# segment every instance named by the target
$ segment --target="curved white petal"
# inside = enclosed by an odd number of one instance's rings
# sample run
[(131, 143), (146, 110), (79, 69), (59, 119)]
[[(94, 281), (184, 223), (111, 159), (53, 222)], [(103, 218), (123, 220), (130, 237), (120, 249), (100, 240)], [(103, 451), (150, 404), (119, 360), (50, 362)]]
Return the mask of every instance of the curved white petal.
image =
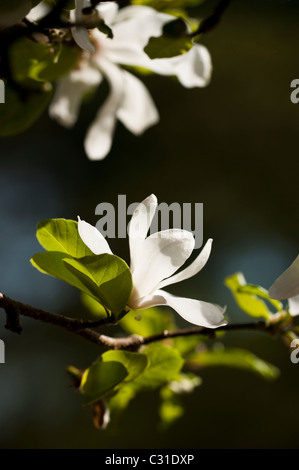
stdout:
[(82, 220), (78, 216), (78, 231), (80, 236), (82, 240), (85, 244), (93, 253), (97, 255), (107, 253), (112, 254), (111, 250), (107, 242), (101, 233), (97, 228), (86, 222)]
[(299, 315), (299, 295), (292, 297), (288, 299), (289, 307), (289, 311), (292, 316), (296, 316)]
[(188, 322), (192, 324), (209, 328), (216, 328), (227, 324), (223, 316), (226, 309), (214, 304), (194, 299), (177, 297), (162, 290), (157, 290), (153, 295), (139, 300), (139, 304), (137, 301), (132, 308), (143, 309), (155, 306), (164, 305), (171, 307), (183, 318)]
[(152, 235), (144, 240), (137, 256), (134, 256), (134, 269), (131, 269), (133, 280), (133, 291), (131, 295), (132, 299), (148, 295), (156, 289), (158, 284), (165, 278), (170, 276), (180, 267), (184, 264), (191, 254), (194, 248), (195, 241), (191, 232), (178, 229), (172, 229), (159, 232)]
[(118, 109), (121, 105), (124, 91), (124, 73), (120, 68), (106, 60), (102, 59), (101, 62), (101, 70), (107, 79), (110, 86), (110, 94), (98, 112), (94, 121), (88, 131), (85, 141), (85, 149), (88, 157), (92, 160), (101, 160), (108, 154), (111, 148), (116, 121), (117, 113)]
[[(94, 53), (95, 49), (90, 41), (88, 32), (85, 27), (78, 27), (76, 26), (71, 28), (72, 35), (76, 43), (84, 50), (88, 52)], [(70, 21), (76, 24), (76, 23), (80, 24), (84, 21), (84, 17), (82, 13), (83, 9), (91, 6), (90, 0), (75, 0), (75, 10), (70, 10)]]
[(158, 286), (159, 289), (166, 286), (185, 280), (197, 274), (204, 267), (208, 260), (211, 252), (212, 244), (213, 240), (209, 239), (202, 250), (198, 256), (188, 267), (171, 277), (161, 282)]
[(140, 251), (143, 243), (146, 238), (149, 229), (156, 211), (157, 206), (158, 204), (156, 196), (152, 194), (140, 203), (136, 208), (131, 218), (128, 229), (131, 263), (130, 261), (131, 271), (135, 269), (136, 265), (136, 261), (138, 260)]
[(97, 70), (90, 67), (86, 64), (80, 69), (71, 71), (69, 75), (59, 80), (57, 86), (53, 99), (49, 108), (50, 117), (57, 120), (62, 125), (69, 128), (73, 126), (77, 119), (79, 112), (80, 105), (85, 94), (93, 89), (101, 83), (102, 79), (101, 73)]
[(142, 50), (147, 44), (151, 36), (152, 37), (156, 37), (161, 35), (164, 24), (174, 19), (174, 17), (170, 15), (158, 12), (150, 7), (135, 5), (137, 6), (129, 6), (120, 10), (114, 22), (113, 31), (115, 41), (122, 43), (130, 43)]
[(140, 135), (149, 127), (155, 124), (159, 121), (159, 115), (156, 107), (147, 89), (140, 80), (130, 73), (124, 71), (123, 78), (124, 76), (124, 92), (122, 101), (117, 111), (117, 117), (129, 131), (136, 135)]
[(206, 86), (210, 80), (212, 72), (212, 64), (210, 55), (207, 49), (203, 46), (195, 44), (187, 53), (170, 58), (154, 59), (149, 62), (148, 67), (152, 71), (162, 75), (173, 75), (177, 77), (181, 84), (187, 88)]
[(116, 2), (110, 1), (106, 1), (108, 2), (103, 2), (99, 4), (96, 8), (96, 9), (105, 23), (109, 26), (116, 20), (117, 15), (119, 8), (118, 4)]
[(41, 3), (40, 3), (30, 10), (29, 14), (25, 17), (31, 21), (37, 21), (44, 17), (48, 12), (49, 14), (50, 9), (49, 5), (42, 1)]
[(276, 280), (270, 288), (269, 290), (269, 294), (271, 298), (280, 300), (287, 299), (295, 296), (299, 294), (299, 254), (297, 257), (287, 270), (282, 273)]

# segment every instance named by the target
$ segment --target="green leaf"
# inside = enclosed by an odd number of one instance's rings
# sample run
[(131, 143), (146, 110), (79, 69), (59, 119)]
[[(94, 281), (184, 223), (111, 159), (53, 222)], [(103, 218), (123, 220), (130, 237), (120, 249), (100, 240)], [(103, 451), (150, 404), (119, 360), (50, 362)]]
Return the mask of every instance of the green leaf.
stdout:
[(55, 45), (49, 44), (44, 44), (40, 42), (35, 42), (26, 38), (22, 38), (14, 43), (10, 50), (10, 57), (12, 73), (14, 80), (27, 86), (36, 86), (35, 82), (43, 82), (54, 81), (64, 75), (74, 67), (80, 56), (80, 49), (60, 44)]
[(129, 382), (135, 379), (144, 371), (148, 364), (148, 359), (146, 355), (139, 353), (134, 353), (126, 351), (116, 351), (112, 350), (104, 353), (101, 357), (103, 362), (115, 361), (122, 363), (128, 372), (128, 376), (126, 377), (125, 382)]
[(201, 352), (195, 353), (188, 357), (187, 365), (203, 367), (220, 366), (225, 366), (247, 370), (257, 374), (265, 379), (272, 380), (277, 378), (279, 374), (279, 369), (267, 362), (259, 358), (247, 350), (236, 348), (219, 348), (219, 347), (212, 350), (208, 350)]
[(186, 8), (195, 6), (195, 7), (202, 3), (205, 0), (132, 0), (132, 4), (135, 5), (144, 5), (149, 6), (158, 10), (158, 11), (162, 11), (166, 10), (167, 11), (171, 9), (182, 8)]
[(37, 238), (40, 244), (48, 251), (58, 251), (66, 253), (73, 257), (78, 258), (93, 255), (91, 251), (82, 240), (78, 231), (78, 224), (76, 221), (64, 219), (51, 219), (47, 220), (44, 220), (39, 223), (37, 229)]
[(122, 259), (110, 254), (88, 256), (78, 259), (65, 258), (64, 262), (72, 274), (76, 276), (87, 289), (93, 293), (93, 297), (97, 297), (100, 302), (115, 314), (119, 314), (126, 306), (130, 296), (133, 286), (131, 273), (127, 265)]
[(192, 40), (188, 37), (182, 37), (176, 38), (164, 36), (158, 37), (151, 37), (148, 43), (144, 49), (145, 53), (152, 59), (163, 58), (169, 58), (177, 56), (183, 54), (187, 52), (191, 49), (193, 45)]
[(77, 288), (88, 295), (90, 295), (98, 301), (97, 294), (90, 290), (86, 285), (82, 283), (78, 277), (71, 273), (69, 269), (68, 270), (64, 262), (64, 261), (68, 256), (71, 260), (73, 257), (62, 252), (57, 252), (52, 251), (46, 252), (39, 253), (33, 256), (30, 260), (33, 266), (43, 273), (47, 274), (62, 280)]
[(134, 382), (129, 382), (131, 383), (120, 384), (118, 390), (113, 396), (109, 398), (109, 407), (112, 417), (119, 414), (121, 412), (128, 406), (130, 402), (136, 395), (137, 391), (134, 386)]
[(162, 310), (154, 307), (140, 311), (141, 320), (137, 321), (136, 319), (136, 312), (131, 311), (120, 321), (120, 325), (127, 333), (132, 334), (136, 334), (144, 337), (152, 335), (161, 333), (165, 330), (172, 330), (176, 327), (174, 322), (172, 313), (167, 310)]
[(176, 394), (171, 394), (171, 396), (163, 396), (163, 393), (161, 397), (162, 398), (160, 406), (159, 411), (161, 422), (160, 426), (162, 430), (165, 430), (181, 417), (184, 415), (184, 407), (182, 406), (180, 398), (175, 395)]
[(242, 292), (242, 288), (246, 285), (246, 281), (244, 275), (239, 272), (226, 278), (224, 282), (226, 286), (230, 289), (236, 301), (239, 306), (244, 312), (250, 316), (255, 317), (263, 317), (268, 320), (271, 318), (272, 314), (265, 303), (261, 300), (251, 293)]
[(105, 318), (107, 315), (105, 308), (100, 304), (99, 303), (99, 302), (89, 295), (82, 293), (81, 295), (81, 299), (82, 303), (84, 306), (91, 314), (95, 319)]
[(24, 94), (20, 89), (20, 92), (7, 86), (6, 85), (5, 94), (5, 104), (0, 106), (0, 137), (16, 135), (24, 131), (28, 128), (38, 119), (45, 109), (53, 96), (52, 88), (31, 90), (31, 91), (24, 90)]
[(278, 300), (272, 299), (269, 297), (269, 293), (268, 290), (267, 290), (262, 287), (254, 285), (248, 284), (247, 285), (241, 286), (239, 287), (238, 291), (242, 294), (248, 294), (252, 296), (255, 296), (263, 298), (270, 302), (275, 308), (278, 311), (283, 311), (283, 307), (282, 303)]
[(101, 398), (111, 391), (129, 375), (124, 365), (119, 362), (114, 361), (104, 362), (100, 358), (84, 372), (81, 383), (80, 389), (86, 398), (86, 404), (91, 403)]
[(174, 378), (178, 374), (182, 367), (184, 362), (180, 354), (177, 350), (170, 347), (159, 344), (153, 344), (142, 351), (147, 357), (149, 361), (148, 367), (145, 370), (134, 382), (134, 386), (138, 389), (151, 389), (159, 387)]

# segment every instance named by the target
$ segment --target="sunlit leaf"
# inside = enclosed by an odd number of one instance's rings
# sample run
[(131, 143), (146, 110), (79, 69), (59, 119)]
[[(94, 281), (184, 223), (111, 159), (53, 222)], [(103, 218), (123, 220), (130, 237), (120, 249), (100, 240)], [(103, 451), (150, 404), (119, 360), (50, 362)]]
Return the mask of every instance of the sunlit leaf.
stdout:
[(239, 287), (238, 291), (242, 294), (249, 294), (249, 295), (258, 297), (263, 298), (270, 302), (275, 308), (278, 311), (283, 311), (283, 307), (282, 303), (278, 300), (272, 299), (269, 297), (269, 293), (268, 290), (267, 290), (262, 287), (254, 285), (248, 284)]
[(78, 228), (78, 224), (76, 221), (64, 219), (51, 219), (47, 220), (44, 220), (39, 223), (37, 229), (37, 237), (40, 244), (48, 251), (60, 251), (68, 254), (76, 258), (84, 257), (93, 254), (83, 241), (79, 235)]
[(111, 391), (129, 375), (125, 367), (119, 362), (114, 361), (104, 362), (100, 358), (84, 372), (81, 383), (80, 389), (86, 398), (86, 403), (91, 403), (101, 398)]
[(132, 278), (131, 273), (127, 265), (122, 259), (110, 254), (88, 256), (78, 259), (72, 259), (68, 258), (64, 260), (67, 268), (74, 275), (92, 292), (97, 295), (99, 301), (115, 314), (119, 314), (126, 306), (132, 290)]
[(189, 356), (187, 362), (187, 366), (209, 367), (214, 366), (225, 366), (247, 370), (253, 372), (266, 379), (272, 380), (278, 377), (279, 373), (279, 369), (267, 362), (259, 358), (255, 355), (247, 350), (236, 348), (216, 348), (196, 353)]
[(92, 316), (97, 319), (106, 317), (106, 311), (104, 307), (97, 301), (92, 297), (89, 295), (82, 293), (81, 295), (81, 299), (82, 303)]
[(148, 336), (161, 333), (165, 330), (170, 330), (175, 329), (175, 325), (172, 313), (167, 310), (163, 310), (154, 307), (140, 311), (141, 320), (137, 321), (136, 319), (136, 312), (131, 311), (120, 321), (120, 325), (127, 333), (132, 334), (136, 334), (142, 336)]
[(10, 50), (10, 57), (12, 73), (14, 80), (27, 86), (34, 86), (34, 82), (49, 82), (54, 81), (64, 75), (74, 67), (80, 56), (80, 49), (60, 44), (55, 45), (32, 41), (26, 38), (22, 38), (14, 43)]
[(226, 286), (230, 289), (236, 301), (239, 306), (244, 312), (250, 316), (255, 317), (263, 317), (267, 319), (267, 320), (271, 318), (272, 313), (268, 308), (265, 302), (261, 300), (251, 293), (243, 292), (239, 290), (246, 286), (246, 282), (245, 278), (242, 273), (239, 272), (226, 278), (224, 282)]
[(148, 363), (148, 359), (146, 355), (139, 353), (135, 353), (127, 351), (116, 351), (112, 350), (104, 353), (101, 357), (103, 362), (116, 361), (122, 363), (128, 372), (128, 376), (126, 377), (125, 382), (129, 382), (137, 378), (146, 368)]
[(43, 273), (50, 275), (66, 282), (84, 292), (88, 295), (92, 295), (97, 300), (97, 293), (89, 289), (86, 285), (82, 283), (78, 277), (72, 274), (63, 261), (69, 256), (70, 260), (73, 258), (65, 253), (61, 252), (49, 251), (51, 252), (45, 252), (39, 253), (33, 256), (30, 260), (33, 266)]
[(143, 374), (140, 375), (134, 382), (134, 386), (139, 389), (156, 388), (173, 379), (178, 374), (182, 367), (184, 362), (180, 354), (176, 349), (160, 344), (153, 344), (142, 351), (148, 357), (149, 363)]

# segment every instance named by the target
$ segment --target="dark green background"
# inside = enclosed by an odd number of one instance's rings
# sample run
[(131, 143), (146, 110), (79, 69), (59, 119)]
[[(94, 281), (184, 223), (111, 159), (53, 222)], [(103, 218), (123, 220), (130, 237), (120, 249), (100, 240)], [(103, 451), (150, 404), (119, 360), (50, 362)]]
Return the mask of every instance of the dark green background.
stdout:
[[(79, 296), (74, 289), (37, 272), (29, 264), (30, 257), (39, 250), (34, 231), (38, 221), (50, 217), (76, 218), (78, 214), (94, 225), (98, 219), (94, 212), (99, 202), (117, 202), (117, 194), (126, 194), (128, 203), (140, 201), (153, 192), (161, 202), (202, 202), (204, 206), (204, 239), (214, 238), (213, 254), (205, 268), (197, 277), (169, 289), (175, 293), (227, 305), (230, 321), (248, 321), (237, 308), (223, 284), (224, 277), (238, 270), (243, 271), (248, 281), (268, 287), (298, 254), (298, 164), (299, 106), (290, 102), (290, 82), (299, 76), (299, 1), (276, 0), (240, 1), (235, 0), (216, 29), (203, 39), (211, 53), (214, 69), (211, 85), (204, 89), (186, 90), (173, 80), (165, 77), (149, 76), (144, 78), (160, 111), (162, 122), (137, 139), (119, 124), (111, 154), (103, 162), (89, 162), (84, 154), (82, 142), (87, 127), (108, 89), (103, 87), (93, 102), (84, 106), (78, 123), (72, 132), (61, 128), (44, 115), (31, 130), (19, 136), (1, 141), (0, 188), (0, 290), (13, 298), (61, 313), (80, 314)], [(280, 341), (260, 334), (229, 333), (224, 341), (232, 346), (245, 347), (281, 368), (281, 376), (275, 383), (269, 383), (243, 371), (215, 368), (201, 371), (203, 385), (193, 394), (185, 397), (186, 413), (168, 432), (162, 433), (157, 430), (157, 394), (150, 393), (142, 395), (132, 403), (119, 422), (102, 433), (93, 428), (89, 409), (82, 407), (81, 397), (70, 386), (64, 368), (70, 364), (85, 368), (97, 357), (96, 347), (65, 332), (27, 320), (23, 321), (24, 331), (20, 338), (5, 330), (3, 317), (0, 326), (0, 336), (6, 343), (6, 364), (0, 366), (0, 447), (5, 448), (220, 448), (298, 447), (296, 414), (299, 385), (299, 364), (291, 364), (288, 350)], [(113, 252), (128, 259), (127, 240), (111, 240)], [(207, 1), (200, 11), (204, 14), (212, 9), (213, 2)]]

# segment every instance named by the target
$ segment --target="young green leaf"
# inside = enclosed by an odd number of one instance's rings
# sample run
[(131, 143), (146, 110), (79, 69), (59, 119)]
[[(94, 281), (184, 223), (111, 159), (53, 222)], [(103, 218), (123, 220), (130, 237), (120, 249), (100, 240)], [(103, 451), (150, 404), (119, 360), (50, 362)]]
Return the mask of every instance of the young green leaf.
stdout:
[(184, 362), (180, 354), (176, 349), (160, 344), (153, 344), (142, 351), (147, 357), (149, 361), (148, 367), (145, 370), (134, 382), (134, 386), (138, 389), (152, 389), (160, 386), (173, 379), (180, 371)]
[(49, 251), (36, 254), (30, 260), (33, 266), (43, 273), (47, 274), (62, 280), (77, 288), (88, 295), (93, 297), (98, 300), (96, 295), (84, 284), (80, 280), (77, 276), (73, 275), (70, 271), (66, 266), (63, 261), (68, 257), (72, 260), (72, 257), (66, 253), (62, 252)]
[(215, 348), (212, 350), (207, 350), (192, 354), (188, 358), (187, 365), (202, 367), (221, 366), (225, 366), (247, 370), (255, 373), (265, 379), (272, 380), (277, 378), (279, 374), (279, 369), (267, 362), (259, 358), (250, 352), (246, 350), (238, 348)]
[(141, 320), (139, 321), (136, 320), (136, 312), (132, 311), (132, 310), (128, 313), (125, 316), (120, 322), (120, 326), (129, 334), (136, 334), (144, 337), (160, 333), (165, 330), (172, 330), (176, 327), (174, 322), (172, 313), (167, 310), (162, 310), (158, 308), (155, 307), (147, 309), (141, 311)]
[[(252, 289), (249, 294), (247, 290), (242, 292), (242, 288), (247, 285), (244, 275), (239, 272), (226, 278), (224, 282), (226, 286), (230, 289), (236, 301), (239, 306), (244, 312), (250, 316), (255, 317), (263, 317), (268, 320), (270, 319), (272, 315), (271, 311), (267, 307), (266, 303), (259, 299), (254, 295)], [(254, 292), (256, 293), (256, 289)]]
[(132, 278), (131, 273), (126, 263), (120, 258), (114, 255), (107, 254), (88, 256), (78, 259), (65, 258), (64, 262), (67, 268), (73, 275), (77, 277), (86, 288), (93, 293), (93, 297), (97, 297), (100, 302), (115, 314), (120, 314), (127, 304), (132, 290)]
[(104, 362), (100, 358), (86, 370), (83, 375), (80, 387), (81, 391), (86, 398), (86, 404), (91, 403), (101, 398), (111, 391), (129, 375), (124, 365), (119, 362), (114, 361)]
[(80, 237), (78, 231), (78, 224), (76, 221), (64, 219), (51, 219), (47, 220), (44, 220), (39, 223), (37, 229), (37, 238), (40, 244), (48, 251), (58, 251), (66, 253), (72, 257), (77, 258), (88, 256), (93, 254)]
[(148, 364), (148, 359), (146, 355), (139, 353), (134, 353), (126, 351), (116, 351), (112, 350), (104, 353), (101, 357), (103, 362), (117, 361), (123, 364), (127, 371), (128, 375), (124, 381), (125, 382), (129, 382), (135, 379), (144, 371)]
[(275, 308), (278, 311), (283, 311), (283, 307), (282, 303), (278, 300), (272, 299), (269, 297), (269, 293), (268, 290), (267, 290), (262, 287), (254, 285), (248, 284), (239, 287), (238, 291), (242, 294), (249, 294), (249, 295), (258, 297), (263, 298), (270, 302)]
[(14, 43), (11, 48), (10, 53), (11, 66), (13, 78), (18, 82), (28, 86), (36, 86), (34, 82), (52, 82), (64, 75), (74, 67), (80, 56), (80, 51), (76, 48), (59, 44), (59, 45), (46, 44), (39, 42), (35, 42), (26, 38), (22, 38)]
[(82, 303), (84, 306), (95, 319), (104, 318), (108, 315), (107, 314), (105, 309), (99, 302), (89, 295), (82, 293), (81, 295), (81, 299)]

